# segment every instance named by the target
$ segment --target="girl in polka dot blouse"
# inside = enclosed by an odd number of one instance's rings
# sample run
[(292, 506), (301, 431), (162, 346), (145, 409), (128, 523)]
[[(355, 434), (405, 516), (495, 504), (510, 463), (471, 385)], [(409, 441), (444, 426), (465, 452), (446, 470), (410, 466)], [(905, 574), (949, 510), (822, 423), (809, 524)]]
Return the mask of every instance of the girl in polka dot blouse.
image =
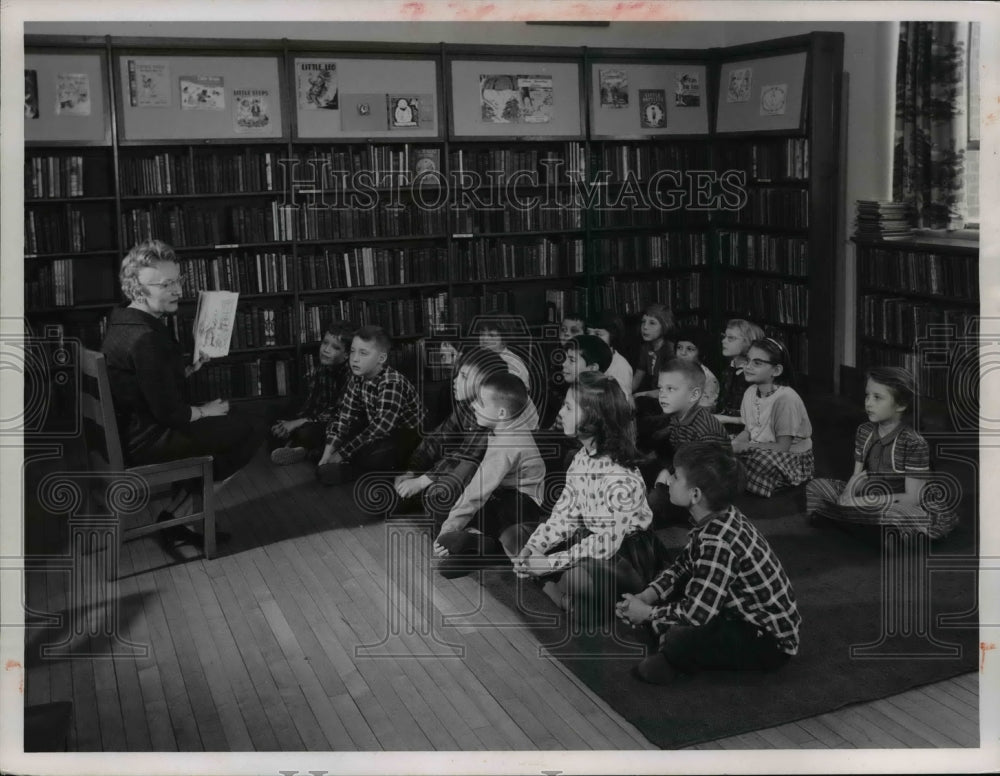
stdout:
[(513, 560), (517, 576), (535, 578), (542, 582), (545, 593), (561, 607), (579, 614), (585, 610), (604, 616), (613, 614), (614, 603), (622, 593), (641, 590), (664, 559), (665, 550), (649, 527), (653, 516), (646, 500), (643, 480), (634, 463), (638, 455), (635, 445), (635, 422), (626, 398), (614, 380), (598, 373), (583, 373), (578, 383), (569, 389), (560, 413), (564, 433), (581, 441), (582, 446), (569, 467), (564, 488), (548, 519), (538, 527), (523, 524), (512, 528), (504, 545), (522, 548)]

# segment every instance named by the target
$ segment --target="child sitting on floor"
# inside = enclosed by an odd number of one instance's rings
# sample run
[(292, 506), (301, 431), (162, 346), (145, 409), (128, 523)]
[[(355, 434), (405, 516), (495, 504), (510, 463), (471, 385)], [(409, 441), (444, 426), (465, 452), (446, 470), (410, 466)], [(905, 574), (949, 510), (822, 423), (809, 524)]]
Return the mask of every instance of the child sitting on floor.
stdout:
[[(507, 374), (507, 366), (497, 353), (475, 346), (464, 351), (456, 360), (453, 383), (453, 409), (446, 419), (436, 428), (424, 437), (407, 464), (407, 471), (395, 478), (393, 487), (406, 504), (405, 512), (417, 507), (417, 496), (434, 484), (436, 491), (434, 497), (428, 500), (436, 510), (446, 513), (453, 506), (481, 462), (487, 443), (487, 430), (478, 424), (472, 406), (484, 381), (493, 374)], [(525, 418), (530, 428), (537, 428), (537, 413), (530, 401), (525, 411), (533, 413), (533, 418)]]
[(882, 367), (868, 371), (864, 405), (869, 420), (857, 428), (855, 439), (854, 472), (849, 481), (819, 479), (810, 481), (806, 487), (807, 511), (838, 522), (867, 526), (890, 525), (914, 529), (926, 533), (935, 540), (953, 531), (959, 516), (953, 511), (935, 507), (920, 498), (930, 471), (928, 445), (906, 419), (913, 406), (914, 395), (912, 374), (902, 368)]
[(632, 366), (619, 350), (621, 346), (621, 339), (624, 333), (624, 324), (620, 316), (611, 311), (606, 310), (588, 323), (587, 334), (599, 337), (611, 348), (612, 357), (610, 365), (605, 369), (601, 370), (608, 376), (613, 378), (623, 387), (631, 404), (635, 404), (632, 392), (634, 371)]
[(353, 327), (348, 323), (339, 321), (333, 323), (325, 330), (319, 350), (319, 365), (309, 376), (309, 385), (306, 398), (291, 420), (279, 420), (271, 427), (268, 442), (272, 462), (278, 465), (294, 464), (312, 456), (315, 461), (321, 454), (325, 443), (326, 427), (337, 413), (351, 374), (347, 356), (353, 335)]
[(665, 425), (652, 435), (657, 459), (662, 466), (649, 493), (648, 499), (656, 523), (676, 522), (681, 510), (671, 508), (667, 486), (670, 480), (669, 466), (677, 450), (684, 444), (695, 441), (718, 442), (730, 448), (728, 435), (721, 424), (700, 401), (705, 379), (704, 372), (694, 363), (676, 358), (662, 364), (659, 375), (659, 394), (660, 406), (668, 419)]
[(692, 327), (686, 327), (678, 330), (676, 334), (675, 351), (676, 358), (684, 361), (688, 361), (700, 367), (705, 376), (705, 383), (699, 404), (710, 412), (714, 411), (720, 392), (720, 386), (719, 381), (703, 361), (708, 352), (704, 345), (705, 341), (705, 335), (703, 331)]
[(510, 372), (522, 380), (527, 390), (531, 391), (529, 370), (523, 359), (508, 348), (508, 343), (513, 327), (512, 316), (501, 314), (493, 314), (483, 318), (478, 327), (479, 339), (479, 345), (498, 354), (507, 364)]
[(727, 323), (722, 342), (722, 353), (725, 358), (730, 359), (723, 375), (722, 387), (717, 405), (718, 413), (716, 417), (733, 435), (742, 429), (742, 421), (740, 409), (747, 384), (743, 374), (743, 367), (747, 361), (746, 354), (753, 342), (764, 338), (764, 331), (754, 323), (741, 319), (732, 319)]
[(438, 569), (446, 578), (453, 578), (480, 566), (484, 556), (502, 556), (498, 542), (503, 531), (522, 522), (537, 521), (542, 500), (545, 467), (529, 427), (537, 424), (537, 413), (525, 413), (530, 403), (523, 382), (507, 372), (488, 376), (483, 382), (473, 407), (478, 424), (490, 432), (482, 461), (442, 526), (433, 547)]
[(547, 521), (536, 527), (523, 523), (507, 530), (501, 538), (505, 548), (514, 558), (515, 573), (521, 577), (535, 577), (544, 582), (543, 591), (560, 607), (588, 619), (595, 615), (600, 619), (611, 614), (616, 596), (614, 592), (638, 592), (665, 555), (662, 546), (649, 528), (651, 517), (641, 476), (636, 469), (635, 426), (631, 410), (619, 386), (612, 379), (593, 373), (583, 373), (568, 391), (560, 414), (565, 435), (579, 438), (582, 445), (567, 472), (565, 486)]
[(633, 671), (637, 678), (653, 684), (669, 684), (681, 673), (692, 674), (707, 669), (776, 669), (798, 652), (800, 618), (791, 584), (779, 560), (761, 533), (732, 503), (739, 489), (740, 465), (730, 449), (718, 443), (692, 442), (679, 449), (673, 460), (674, 470), (669, 485), (671, 503), (688, 509), (693, 529), (681, 554), (638, 595), (624, 594), (616, 609), (618, 616), (634, 626), (647, 625), (659, 639), (658, 651), (641, 661)]
[(812, 428), (804, 403), (793, 387), (794, 376), (788, 352), (784, 345), (771, 337), (753, 342), (747, 354), (744, 376), (748, 384), (741, 406), (741, 418), (746, 428), (732, 440), (733, 450), (738, 454), (746, 469), (747, 493), (768, 497), (781, 488), (797, 485), (812, 478), (814, 469), (811, 434)]
[(641, 319), (640, 334), (643, 344), (634, 372), (632, 389), (638, 416), (659, 414), (657, 401), (658, 391), (656, 382), (660, 363), (674, 357), (674, 345), (671, 338), (674, 327), (674, 319), (671, 311), (665, 304), (655, 303), (647, 307)]
[(328, 428), (326, 446), (317, 467), (317, 477), (325, 485), (336, 485), (356, 479), (363, 471), (398, 471), (419, 441), (419, 430), (424, 411), (415, 388), (408, 379), (386, 363), (392, 343), (385, 331), (379, 326), (365, 326), (356, 333), (352, 342), (349, 360), (353, 375), (347, 389), (339, 412)]

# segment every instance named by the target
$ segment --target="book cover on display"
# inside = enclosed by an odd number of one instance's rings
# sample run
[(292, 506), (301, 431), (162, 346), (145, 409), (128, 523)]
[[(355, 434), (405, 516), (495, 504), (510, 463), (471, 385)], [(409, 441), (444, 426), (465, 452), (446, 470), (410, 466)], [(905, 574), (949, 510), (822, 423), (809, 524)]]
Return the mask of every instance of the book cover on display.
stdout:
[(750, 100), (750, 96), (752, 76), (752, 68), (740, 68), (729, 71), (727, 93), (726, 99), (728, 103), (747, 102)]
[(384, 108), (387, 97), (384, 93), (349, 94), (345, 93), (342, 98), (341, 119), (341, 129), (346, 132), (385, 131), (389, 128), (386, 112)]
[(91, 108), (89, 78), (88, 74), (75, 74), (59, 73), (56, 77), (56, 88), (57, 98), (55, 108), (56, 115), (66, 115), (87, 116), (91, 115)]
[(483, 123), (547, 123), (552, 116), (554, 102), (551, 76), (509, 75), (492, 74), (480, 76), (481, 119)]
[(24, 111), (25, 118), (37, 119), (39, 115), (39, 110), (37, 80), (37, 71), (33, 69), (24, 69), (24, 76), (25, 80)]
[(225, 105), (224, 81), (222, 76), (194, 75), (196, 76), (181, 76), (179, 80), (180, 86), (180, 98), (182, 110), (224, 110)]
[(627, 74), (623, 70), (615, 69), (599, 69), (600, 103), (603, 108), (621, 109), (629, 107), (629, 95)]
[(644, 128), (664, 128), (666, 124), (666, 90), (654, 89), (639, 89), (640, 126)]
[(169, 72), (169, 64), (165, 62), (145, 62), (134, 60), (128, 60), (128, 67), (130, 103), (132, 107), (169, 107), (171, 103)]
[(245, 134), (265, 131), (271, 126), (270, 109), (270, 97), (269, 90), (264, 89), (242, 88), (233, 90), (234, 114), (234, 129), (236, 133)]
[(297, 74), (298, 108), (306, 110), (339, 110), (339, 93), (336, 63), (331, 61), (298, 61)]
[(788, 86), (787, 84), (776, 84), (761, 87), (760, 106), (760, 115), (766, 116), (775, 115), (784, 115), (785, 109)]
[(692, 73), (684, 72), (677, 74), (676, 79), (675, 99), (674, 103), (676, 107), (700, 107), (700, 86), (698, 74)]

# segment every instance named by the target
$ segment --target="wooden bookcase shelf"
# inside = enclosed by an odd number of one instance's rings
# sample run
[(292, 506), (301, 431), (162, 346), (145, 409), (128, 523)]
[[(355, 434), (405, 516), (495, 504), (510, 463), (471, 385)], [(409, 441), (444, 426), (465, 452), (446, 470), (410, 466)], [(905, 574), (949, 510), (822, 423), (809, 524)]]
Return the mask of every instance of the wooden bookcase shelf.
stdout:
[[(841, 216), (836, 198), (842, 173), (838, 113), (844, 37), (834, 33), (813, 33), (753, 45), (691, 51), (295, 42), (26, 39), (30, 61), (44, 63), (69, 49), (86, 58), (103, 115), (79, 141), (58, 136), (59, 124), (45, 124), (52, 137), (27, 138), (25, 184), (26, 251), (25, 300), (31, 325), (55, 323), (97, 348), (117, 286), (118, 263), (134, 241), (152, 235), (174, 244), (191, 290), (239, 289), (243, 327), (230, 357), (204, 371), (194, 391), (254, 399), (294, 390), (315, 353), (323, 326), (334, 317), (384, 325), (400, 341), (392, 360), (413, 376), (422, 359), (421, 338), (450, 323), (464, 335), (474, 317), (494, 310), (521, 314), (532, 328), (557, 325), (560, 311), (614, 309), (632, 320), (654, 300), (671, 304), (680, 322), (719, 332), (728, 317), (750, 317), (785, 339), (811, 386), (833, 388), (833, 284)], [(807, 57), (801, 122), (775, 133), (758, 119), (745, 131), (715, 131), (722, 63), (739, 59), (800, 56)], [(257, 77), (267, 94), (271, 113), (261, 136), (221, 111), (179, 111), (180, 98), (158, 110), (137, 108), (129, 66), (149, 73), (170, 72), (170, 89), (183, 71), (225, 74), (227, 91)], [(342, 79), (339, 111), (312, 111), (301, 105), (298, 83), (304, 63), (335, 60)], [(510, 80), (533, 93), (513, 122), (502, 126), (479, 115)], [(635, 88), (627, 112), (601, 105), (603, 82), (626, 70)], [(386, 107), (392, 88), (407, 95), (424, 119), (398, 128)], [(657, 93), (666, 97), (665, 126), (640, 125), (640, 102)], [(367, 95), (347, 93), (350, 73), (361, 77)], [(189, 294), (179, 314), (178, 333), (193, 311)], [(558, 111), (546, 113), (546, 95), (555, 95)], [(738, 189), (740, 213), (726, 204)]]

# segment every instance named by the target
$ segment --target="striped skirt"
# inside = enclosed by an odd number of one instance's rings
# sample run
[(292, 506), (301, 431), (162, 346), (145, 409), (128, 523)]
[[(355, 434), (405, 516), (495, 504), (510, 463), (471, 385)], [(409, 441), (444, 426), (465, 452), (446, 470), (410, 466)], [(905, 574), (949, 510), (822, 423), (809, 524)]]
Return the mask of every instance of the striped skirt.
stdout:
[(764, 448), (752, 448), (738, 455), (745, 469), (747, 492), (769, 498), (775, 491), (800, 484), (811, 479), (814, 473), (814, 456), (811, 450), (804, 453), (783, 452)]
[(956, 511), (948, 509), (936, 509), (931, 505), (916, 507), (893, 504), (870, 508), (840, 505), (839, 500), (847, 484), (846, 480), (816, 479), (808, 483), (806, 489), (807, 512), (838, 522), (872, 526), (892, 526), (926, 533), (931, 539), (938, 539), (950, 533), (958, 523), (959, 517)]

